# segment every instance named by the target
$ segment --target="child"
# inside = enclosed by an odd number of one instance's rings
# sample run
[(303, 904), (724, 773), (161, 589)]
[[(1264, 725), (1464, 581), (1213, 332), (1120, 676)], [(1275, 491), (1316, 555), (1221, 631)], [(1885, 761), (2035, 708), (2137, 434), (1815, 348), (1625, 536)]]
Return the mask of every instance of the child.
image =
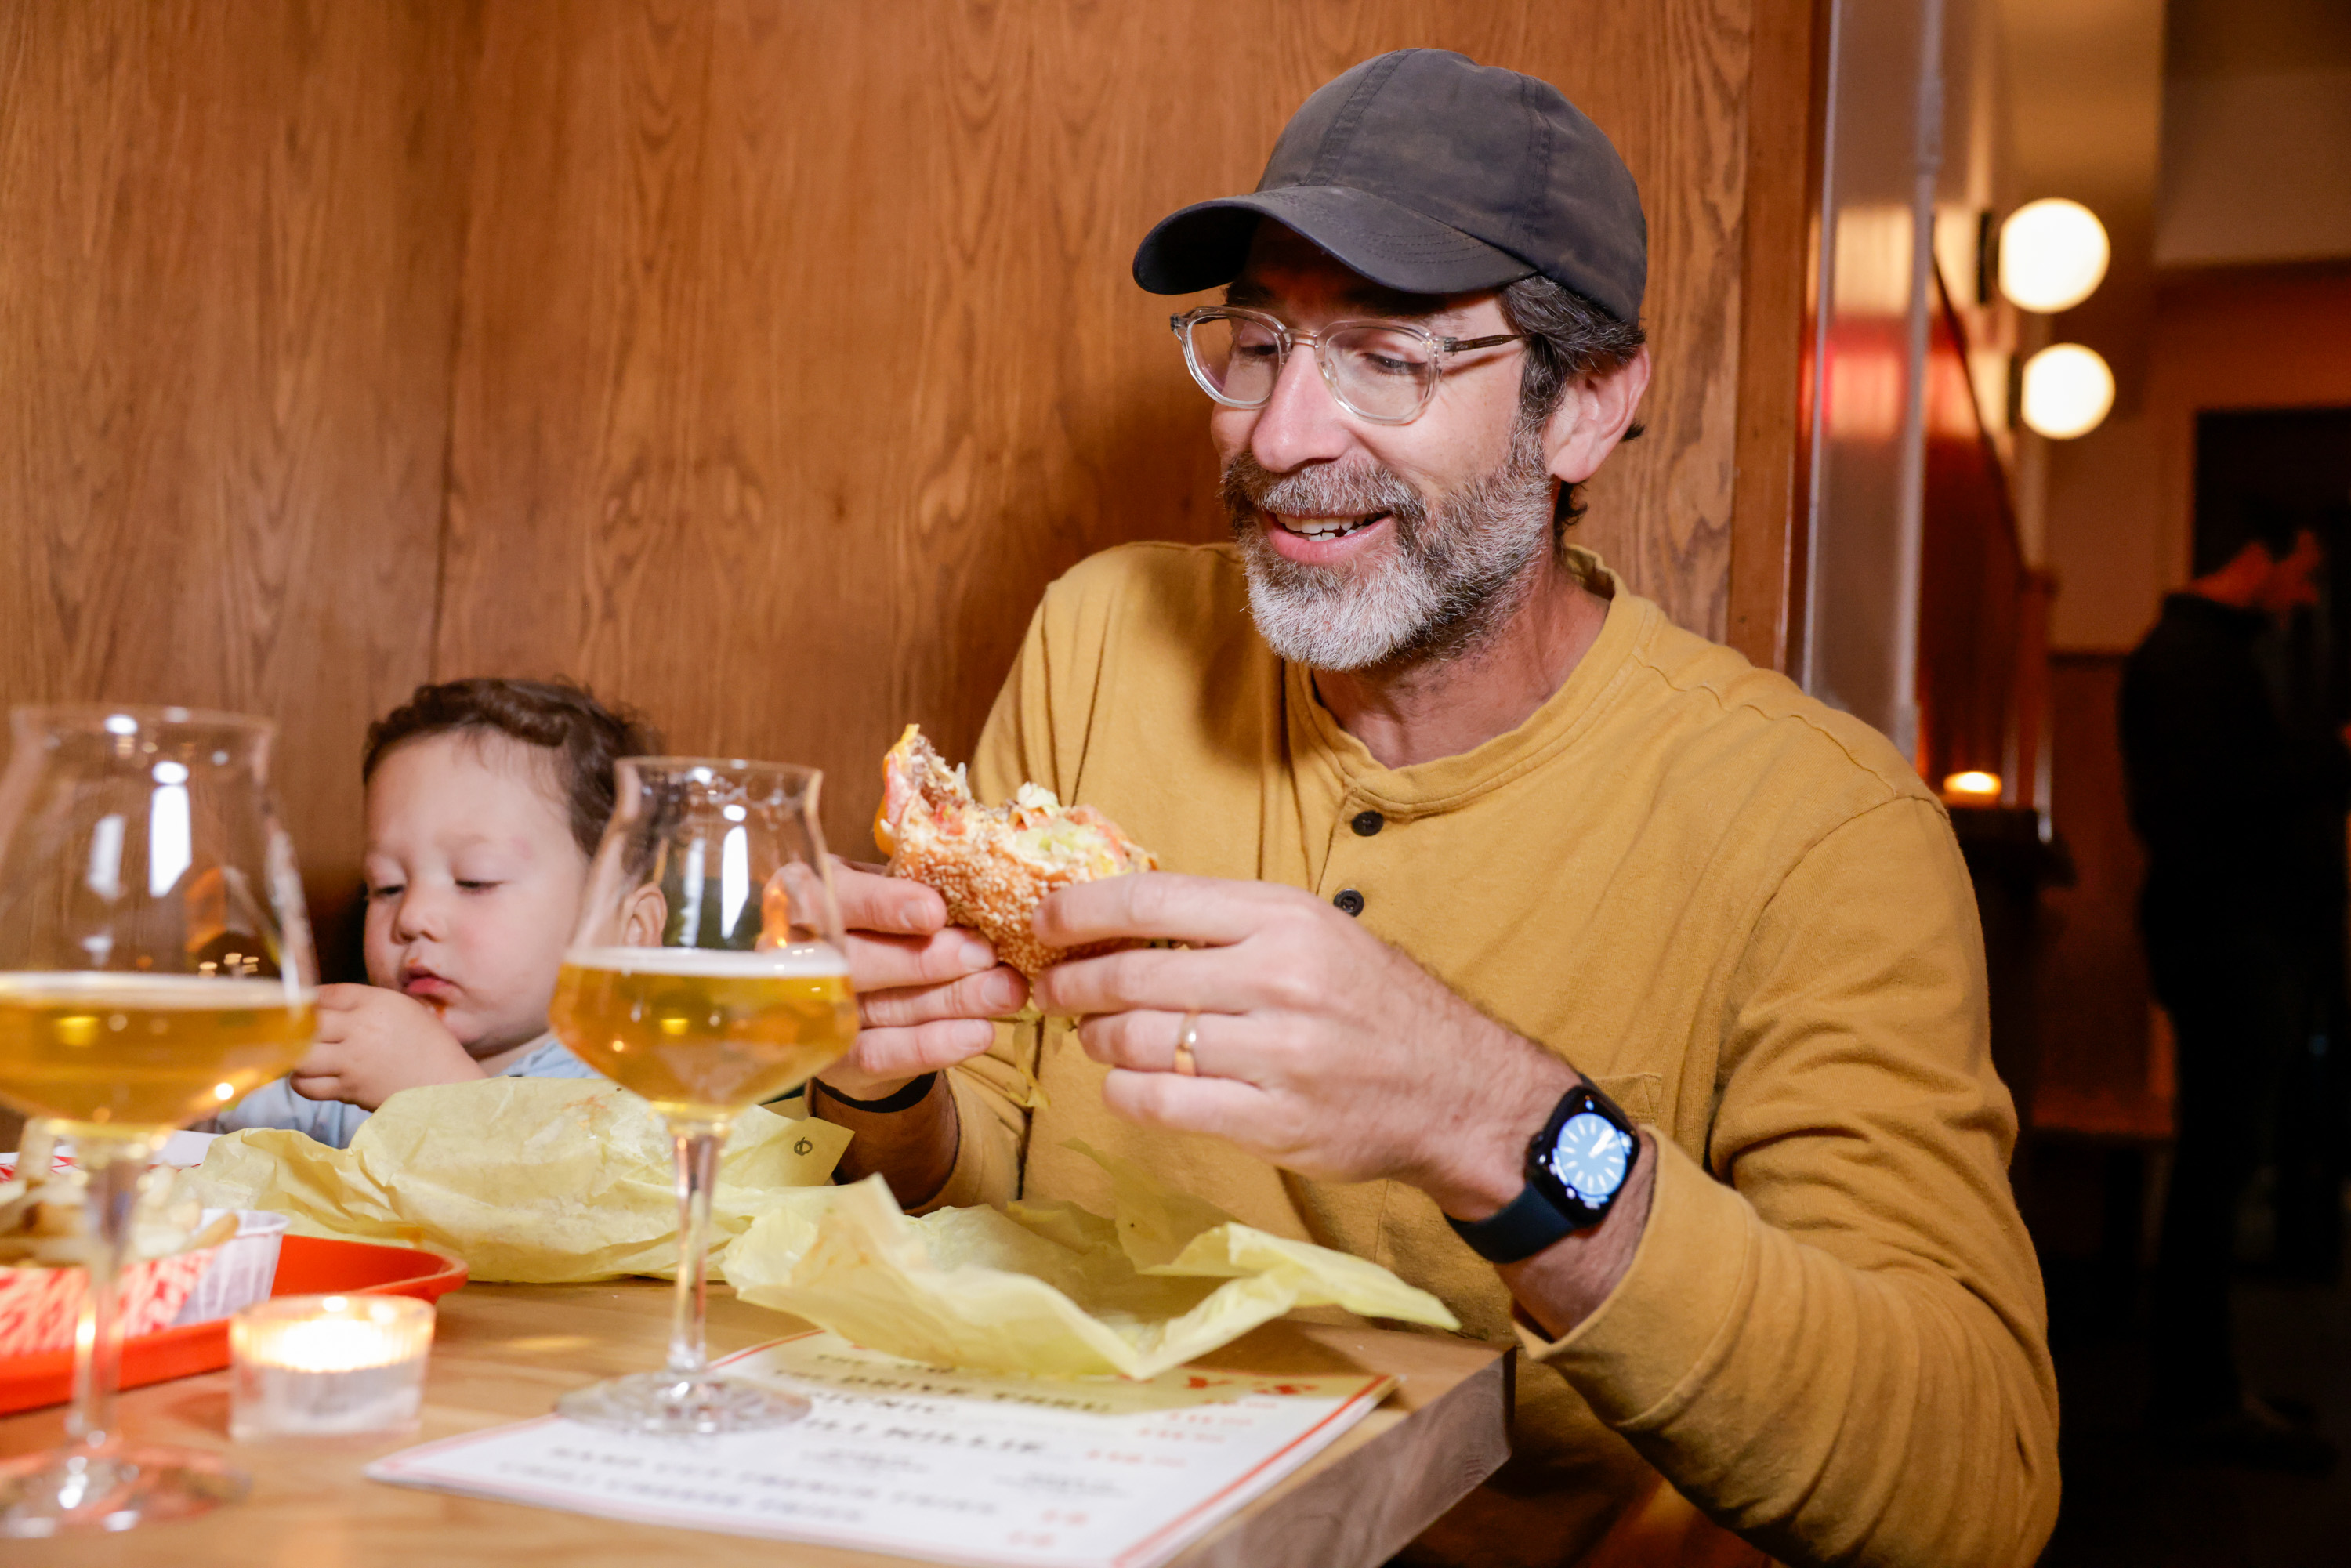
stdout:
[(474, 679), (419, 687), (409, 702), (370, 727), (366, 750), (365, 959), (371, 985), (327, 985), (318, 992), (318, 1042), (290, 1077), (262, 1086), (214, 1121), (217, 1130), (287, 1127), (342, 1148), (369, 1113), (399, 1089), (493, 1076), (597, 1077), (549, 1032), (547, 1018), (562, 956), (580, 911), (590, 859), (614, 806), (613, 760), (659, 750), (658, 737), (634, 716), (610, 711), (582, 688), (565, 684)]

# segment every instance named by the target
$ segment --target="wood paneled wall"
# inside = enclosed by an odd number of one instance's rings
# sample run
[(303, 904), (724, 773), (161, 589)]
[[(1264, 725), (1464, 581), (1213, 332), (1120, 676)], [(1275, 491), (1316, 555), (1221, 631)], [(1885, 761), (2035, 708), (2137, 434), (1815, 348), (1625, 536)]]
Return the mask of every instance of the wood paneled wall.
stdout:
[(517, 0), (414, 7), (379, 0), (25, 0), (0, 24), (0, 702), (86, 696), (202, 701), (273, 712), (287, 725), (286, 785), (304, 856), (324, 876), (356, 862), (358, 740), (364, 723), (423, 678), (568, 672), (648, 711), (679, 747), (788, 757), (827, 768), (836, 847), (860, 852), (881, 749), (909, 718), (968, 747), (1041, 586), (1084, 554), (1127, 538), (1219, 535), (1204, 413), (1165, 328), (1170, 305), (1134, 287), (1127, 262), (1148, 224), (1184, 202), (1249, 188), (1286, 116), (1319, 82), (1382, 48), (1437, 44), (1550, 78), (1611, 132), (1642, 184), (1651, 235), (1649, 430), (1594, 485), (1587, 538), (1687, 625), (1725, 634), (1735, 532), (1753, 527), (1785, 558), (1784, 484), (1732, 517), (1736, 473), (1784, 473), (1794, 420), (1739, 416), (1787, 378), (1777, 365), (1741, 394), (1741, 341), (1793, 353), (1743, 295), (1788, 316), (1791, 289), (1750, 290), (1754, 235), (1802, 235), (1801, 180), (1751, 186), (1748, 103), (1772, 104), (1772, 146), (1788, 145), (1807, 91), (1809, 0), (1372, 0), (1360, 4), (913, 4), (857, 7), (764, 0)]
[(280, 720), (279, 780), (298, 844), (347, 876), (357, 856), (360, 745), (368, 720), (430, 674), (435, 607), (473, 41), (465, 7), (251, 0), (26, 0), (0, 8), (0, 705), (99, 698), (256, 710)]

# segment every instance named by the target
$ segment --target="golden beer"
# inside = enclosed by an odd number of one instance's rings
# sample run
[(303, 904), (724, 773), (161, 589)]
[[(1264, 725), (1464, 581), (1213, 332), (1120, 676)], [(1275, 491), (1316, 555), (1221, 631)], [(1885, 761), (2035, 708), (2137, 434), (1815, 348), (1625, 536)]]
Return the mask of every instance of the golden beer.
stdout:
[(291, 1070), (313, 1043), (314, 1021), (310, 998), (277, 979), (91, 971), (0, 973), (0, 1099), (30, 1114), (115, 1127), (170, 1127), (215, 1113), (254, 1088)]
[(576, 947), (564, 956), (549, 1020), (563, 1043), (588, 1063), (641, 1096), (665, 1116), (696, 1122), (725, 1122), (738, 1111), (796, 1088), (846, 1052), (854, 1042), (859, 1020), (845, 959), (830, 948), (751, 952), (691, 948)]

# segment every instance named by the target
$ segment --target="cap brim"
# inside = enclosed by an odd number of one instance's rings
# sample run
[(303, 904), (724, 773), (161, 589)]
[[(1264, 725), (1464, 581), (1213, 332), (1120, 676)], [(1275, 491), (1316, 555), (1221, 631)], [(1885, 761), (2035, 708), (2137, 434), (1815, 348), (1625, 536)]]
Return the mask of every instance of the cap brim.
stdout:
[(1442, 294), (1492, 288), (1530, 276), (1539, 269), (1520, 258), (1373, 193), (1343, 186), (1291, 186), (1193, 204), (1165, 218), (1145, 236), (1134, 257), (1133, 275), (1141, 287), (1156, 294), (1184, 294), (1221, 286), (1239, 276), (1259, 219), (1270, 217), (1301, 235), (1346, 267), (1382, 286), (1414, 294)]

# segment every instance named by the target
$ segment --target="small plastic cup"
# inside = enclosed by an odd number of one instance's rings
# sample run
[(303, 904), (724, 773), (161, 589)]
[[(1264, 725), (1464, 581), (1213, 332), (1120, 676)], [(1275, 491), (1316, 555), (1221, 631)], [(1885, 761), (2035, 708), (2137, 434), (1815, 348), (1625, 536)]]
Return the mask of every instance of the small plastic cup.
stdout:
[(236, 1441), (383, 1434), (413, 1429), (420, 1419), (425, 1370), (435, 1312), (430, 1303), (405, 1297), (373, 1295), (277, 1297), (238, 1312), (230, 1323), (234, 1369), (231, 1433)]
[[(283, 1238), (290, 1223), (285, 1215), (263, 1211), (239, 1211), (236, 1234), (218, 1248), (213, 1262), (172, 1322), (176, 1327), (215, 1321), (270, 1297)], [(206, 1209), (202, 1218), (207, 1225), (224, 1211)]]

